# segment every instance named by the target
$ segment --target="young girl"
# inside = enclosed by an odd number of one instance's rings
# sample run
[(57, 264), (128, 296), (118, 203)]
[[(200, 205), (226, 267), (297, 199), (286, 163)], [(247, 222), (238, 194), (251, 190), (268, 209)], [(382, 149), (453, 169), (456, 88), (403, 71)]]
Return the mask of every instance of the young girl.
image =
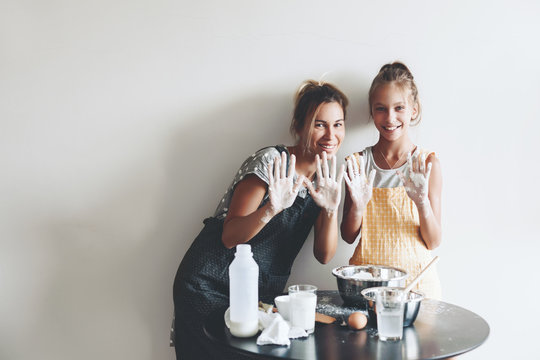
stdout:
[[(338, 238), (337, 210), (341, 199), (341, 190), (344, 167), (337, 171), (335, 156), (345, 135), (345, 119), (348, 100), (342, 92), (331, 84), (312, 81), (306, 81), (297, 93), (291, 131), (297, 140), (294, 146), (277, 145), (263, 148), (244, 161), (212, 217), (205, 219), (205, 225), (185, 255), (178, 269), (174, 283), (175, 331), (174, 336), (177, 359), (244, 359), (239, 354), (228, 354), (228, 350), (210, 342), (204, 332), (203, 323), (206, 316), (218, 309), (224, 310), (229, 305), (229, 289), (228, 268), (234, 257), (236, 244), (249, 243), (259, 267), (259, 299), (270, 304), (276, 295), (281, 294), (288, 279), (294, 261), (312, 228), (314, 232), (314, 255), (319, 262), (326, 263), (335, 255)], [(328, 159), (333, 159), (331, 167), (328, 163)]]
[[(379, 140), (375, 145), (347, 157), (346, 192), (341, 230), (343, 239), (351, 244), (360, 236), (360, 240), (350, 260), (350, 265), (371, 264), (394, 266), (408, 271), (410, 281), (431, 261), (430, 251), (441, 244), (441, 195), (442, 181), (440, 164), (434, 153), (421, 149), (411, 141), (408, 131), (410, 125), (414, 125), (420, 121), (421, 109), (417, 88), (413, 76), (407, 67), (399, 61), (383, 66), (373, 81), (369, 93), (370, 114), (379, 133)], [(441, 295), (440, 286), (436, 270), (432, 266), (416, 287), (428, 297), (438, 299)]]

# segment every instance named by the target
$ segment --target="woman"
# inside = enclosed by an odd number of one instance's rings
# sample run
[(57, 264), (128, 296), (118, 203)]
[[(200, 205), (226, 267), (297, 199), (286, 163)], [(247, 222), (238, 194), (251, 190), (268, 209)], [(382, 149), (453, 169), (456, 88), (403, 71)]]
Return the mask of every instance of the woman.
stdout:
[[(289, 276), (292, 264), (313, 226), (314, 228), (314, 254), (319, 262), (326, 263), (334, 256), (338, 237), (337, 210), (341, 197), (341, 182), (343, 174), (343, 167), (336, 173), (336, 154), (345, 135), (345, 118), (348, 101), (345, 95), (332, 84), (306, 81), (296, 94), (294, 113), (290, 130), (296, 139), (296, 145), (287, 147), (282, 145), (263, 148), (245, 160), (218, 206), (213, 217), (205, 219), (205, 226), (185, 255), (177, 272), (174, 285), (175, 323), (175, 346), (178, 359), (200, 359), (227, 358), (225, 350), (208, 344), (202, 328), (204, 317), (214, 310), (227, 307), (229, 289), (228, 268), (234, 257), (234, 246), (244, 243), (251, 244), (253, 256), (259, 267), (259, 299), (270, 304), (276, 295), (281, 294)], [(332, 166), (328, 166), (328, 158), (332, 158)]]

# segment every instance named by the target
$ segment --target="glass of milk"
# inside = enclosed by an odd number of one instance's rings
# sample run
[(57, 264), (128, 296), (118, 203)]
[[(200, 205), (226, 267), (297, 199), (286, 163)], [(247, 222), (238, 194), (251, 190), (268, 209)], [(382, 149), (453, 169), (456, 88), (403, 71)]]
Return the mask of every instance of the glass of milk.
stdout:
[(394, 288), (383, 288), (376, 293), (376, 305), (377, 323), (379, 339), (383, 341), (391, 341), (400, 340), (403, 335), (403, 320), (404, 310), (405, 294), (402, 289)]
[(293, 285), (288, 287), (289, 299), (289, 314), (292, 327), (298, 327), (304, 329), (309, 334), (313, 333), (315, 326), (315, 314), (317, 299), (316, 290), (317, 292), (317, 287), (312, 285)]

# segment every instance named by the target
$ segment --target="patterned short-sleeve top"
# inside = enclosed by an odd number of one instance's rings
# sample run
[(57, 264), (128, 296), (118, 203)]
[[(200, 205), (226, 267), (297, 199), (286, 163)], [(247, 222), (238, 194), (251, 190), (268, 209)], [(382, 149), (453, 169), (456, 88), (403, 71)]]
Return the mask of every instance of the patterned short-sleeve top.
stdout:
[[(223, 197), (220, 201), (214, 213), (214, 217), (221, 219), (225, 218), (227, 214), (234, 190), (236, 185), (248, 175), (252, 174), (257, 176), (267, 184), (269, 183), (268, 174), (268, 166), (273, 163), (273, 162), (276, 157), (280, 157), (280, 153), (276, 147), (267, 147), (259, 150), (250, 156), (243, 162)], [(300, 198), (305, 198), (307, 194), (307, 189), (303, 186), (299, 192)], [(263, 203), (267, 200), (268, 194), (266, 194), (262, 202)], [(277, 147), (285, 148), (284, 144)], [(295, 173), (294, 180), (295, 182), (297, 177)]]

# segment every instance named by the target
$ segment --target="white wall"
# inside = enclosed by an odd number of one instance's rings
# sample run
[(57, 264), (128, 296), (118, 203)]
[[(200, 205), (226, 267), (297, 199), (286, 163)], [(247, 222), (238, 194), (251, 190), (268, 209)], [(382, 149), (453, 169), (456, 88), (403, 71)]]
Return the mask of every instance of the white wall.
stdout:
[[(305, 79), (322, 77), (339, 85), (352, 99), (342, 156), (375, 142), (377, 134), (367, 119), (366, 90), (381, 65), (399, 58), (409, 65), (416, 77), (424, 107), (424, 121), (413, 134), (415, 141), (438, 152), (443, 168), (444, 243), (437, 251), (445, 300), (481, 314), (492, 326), (488, 342), (462, 358), (527, 358), (533, 351), (539, 313), (536, 284), (538, 244), (537, 219), (540, 205), (538, 160), (540, 53), (538, 46), (540, 4), (535, 1), (448, 2), (358, 1), (193, 1), (137, 0), (57, 1), (5, 0), (0, 1), (0, 359), (173, 359), (167, 340), (172, 306), (172, 282), (178, 263), (246, 155), (265, 145), (291, 142), (287, 132), (294, 90)], [(354, 247), (340, 242), (337, 256), (326, 267), (315, 263), (309, 239), (295, 263), (292, 279), (335, 289), (331, 268), (346, 263)]]

